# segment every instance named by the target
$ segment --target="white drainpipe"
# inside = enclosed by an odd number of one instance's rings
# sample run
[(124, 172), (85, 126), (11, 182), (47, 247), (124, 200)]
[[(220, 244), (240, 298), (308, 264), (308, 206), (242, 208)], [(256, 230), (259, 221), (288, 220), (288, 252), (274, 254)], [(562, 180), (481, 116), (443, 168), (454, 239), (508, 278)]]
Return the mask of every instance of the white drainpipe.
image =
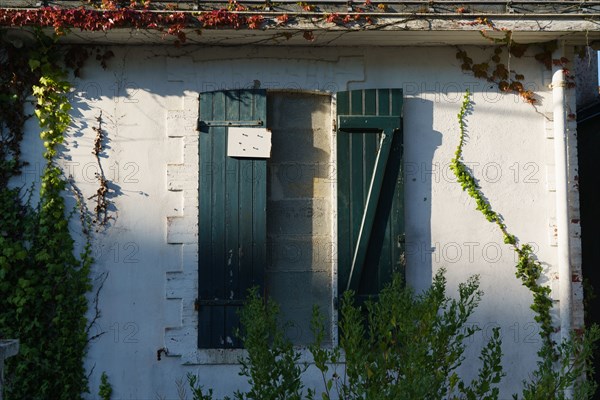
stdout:
[[(566, 339), (570, 336), (572, 312), (572, 275), (570, 261), (569, 221), (568, 186), (567, 141), (567, 122), (566, 118), (567, 106), (565, 92), (565, 82), (563, 69), (562, 65), (553, 65), (552, 73), (553, 117), (555, 163), (556, 199), (556, 212), (558, 255), (560, 323), (561, 338)], [(553, 54), (553, 60), (564, 58), (564, 41), (559, 41), (557, 50)]]

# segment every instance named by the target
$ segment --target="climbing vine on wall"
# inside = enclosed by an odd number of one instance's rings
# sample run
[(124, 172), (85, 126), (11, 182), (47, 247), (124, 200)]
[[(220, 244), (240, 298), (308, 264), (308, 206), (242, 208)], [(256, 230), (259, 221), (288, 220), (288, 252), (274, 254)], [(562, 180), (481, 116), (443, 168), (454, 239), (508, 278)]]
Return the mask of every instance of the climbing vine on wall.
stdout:
[[(83, 364), (87, 344), (86, 293), (90, 290), (89, 273), (92, 262), (89, 239), (80, 255), (75, 255), (75, 245), (68, 226), (72, 212), (66, 207), (63, 195), (68, 183), (56, 161), (59, 146), (63, 143), (65, 133), (70, 123), (68, 95), (70, 85), (66, 79), (66, 72), (59, 66), (54, 40), (36, 30), (36, 45), (31, 49), (14, 49), (9, 45), (0, 45), (0, 100), (12, 107), (1, 107), (0, 115), (1, 165), (0, 199), (0, 336), (21, 339), (20, 355), (8, 360), (5, 382), (5, 399), (52, 399), (67, 400), (80, 399), (83, 392), (87, 391), (87, 377)], [(20, 176), (24, 165), (20, 160), (20, 143), (23, 138), (27, 97), (30, 93), (35, 100), (34, 113), (42, 129), (40, 135), (44, 145), (45, 164), (42, 172), (38, 200), (28, 185), (10, 187), (9, 179)]]
[[(558, 345), (553, 339), (554, 329), (551, 316), (552, 303), (550, 287), (538, 283), (544, 271), (541, 263), (537, 260), (529, 244), (520, 244), (516, 236), (510, 232), (501, 215), (493, 209), (489, 201), (485, 196), (472, 173), (463, 161), (463, 150), (466, 134), (466, 117), (471, 108), (470, 92), (467, 90), (457, 117), (459, 125), (459, 141), (455, 154), (450, 163), (450, 167), (464, 191), (476, 201), (476, 209), (480, 211), (489, 222), (495, 224), (501, 232), (505, 243), (511, 246), (518, 258), (515, 274), (533, 295), (533, 301), (530, 307), (535, 313), (535, 321), (539, 323), (542, 345), (538, 352), (538, 369), (532, 373), (530, 379), (524, 381), (522, 399), (588, 399), (595, 392), (597, 384), (591, 379), (584, 378), (593, 371), (592, 358), (595, 343), (600, 339), (600, 329), (595, 325), (581, 334), (563, 341)], [(572, 391), (573, 397), (564, 397), (568, 391)], [(514, 399), (519, 399), (518, 395), (514, 395)]]
[(92, 128), (97, 133), (94, 142), (94, 148), (92, 152), (96, 159), (98, 166), (99, 172), (96, 173), (96, 179), (98, 180), (99, 186), (95, 194), (87, 199), (95, 199), (96, 205), (94, 208), (95, 218), (93, 222), (103, 226), (107, 224), (108, 220), (111, 218), (108, 214), (109, 200), (106, 198), (109, 191), (108, 184), (101, 161), (101, 154), (103, 150), (104, 131), (102, 125), (103, 121), (102, 116), (102, 111), (96, 119), (98, 123), (98, 126)]
[(536, 314), (535, 319), (541, 326), (541, 335), (545, 344), (550, 345), (552, 341), (553, 326), (550, 311), (552, 307), (552, 301), (550, 297), (550, 288), (539, 284), (538, 281), (543, 271), (541, 264), (533, 255), (531, 246), (527, 244), (519, 244), (515, 236), (509, 232), (507, 227), (502, 218), (492, 207), (468, 168), (463, 161), (462, 154), (466, 132), (465, 118), (469, 110), (470, 104), (470, 92), (467, 90), (460, 110), (457, 116), (459, 124), (459, 143), (454, 157), (451, 161), (450, 167), (464, 191), (475, 200), (477, 209), (482, 213), (489, 222), (496, 224), (502, 233), (505, 243), (511, 246), (517, 255), (518, 259), (516, 275), (529, 290), (533, 293), (534, 301), (531, 307)]

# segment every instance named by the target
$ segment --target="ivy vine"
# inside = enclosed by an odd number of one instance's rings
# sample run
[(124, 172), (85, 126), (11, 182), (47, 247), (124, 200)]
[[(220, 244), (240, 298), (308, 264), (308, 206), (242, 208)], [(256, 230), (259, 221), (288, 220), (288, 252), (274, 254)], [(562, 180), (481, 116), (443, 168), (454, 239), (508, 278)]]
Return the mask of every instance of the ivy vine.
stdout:
[[(90, 241), (88, 236), (81, 254), (75, 255), (75, 243), (68, 226), (72, 213), (67, 209), (63, 195), (68, 183), (56, 161), (58, 151), (71, 120), (69, 114), (70, 106), (67, 95), (71, 86), (66, 79), (67, 73), (59, 64), (54, 39), (36, 30), (36, 45), (31, 49), (14, 49), (7, 45), (0, 45), (0, 99), (13, 107), (1, 107), (0, 118), (1, 177), (0, 186), (0, 281), (0, 337), (21, 339), (21, 347), (19, 355), (8, 360), (4, 395), (6, 399), (59, 400), (79, 399), (88, 389), (88, 378), (83, 364), (88, 340), (87, 334), (88, 322), (85, 315), (88, 308), (86, 293), (91, 289), (89, 274), (92, 262)], [(32, 201), (33, 193), (31, 188), (9, 186), (9, 180), (21, 174), (24, 163), (20, 161), (19, 145), (24, 135), (26, 100), (30, 93), (35, 99), (35, 115), (41, 128), (40, 136), (43, 141), (45, 164), (43, 168), (38, 201)]]
[(552, 301), (550, 297), (551, 289), (538, 283), (544, 269), (541, 264), (536, 258), (529, 244), (520, 244), (514, 234), (510, 233), (501, 215), (493, 209), (489, 201), (485, 196), (475, 178), (463, 161), (463, 149), (466, 132), (466, 126), (465, 119), (471, 107), (470, 92), (467, 90), (457, 117), (459, 124), (459, 142), (455, 154), (450, 163), (450, 167), (464, 191), (475, 200), (477, 209), (485, 216), (486, 220), (497, 225), (502, 233), (504, 242), (512, 247), (513, 251), (517, 254), (518, 259), (515, 275), (533, 294), (533, 301), (531, 308), (535, 313), (535, 321), (539, 323), (541, 328), (540, 334), (546, 347), (553, 348), (554, 343), (551, 337), (554, 331), (551, 315)]
[[(472, 173), (463, 162), (462, 150), (465, 142), (466, 130), (465, 118), (471, 109), (470, 93), (467, 89), (457, 118), (459, 123), (459, 142), (450, 166), (463, 190), (476, 201), (477, 208), (489, 222), (496, 224), (502, 233), (506, 244), (510, 245), (518, 257), (515, 274), (522, 284), (530, 290), (533, 296), (533, 301), (530, 307), (535, 314), (534, 319), (540, 326), (539, 334), (542, 339), (542, 344), (538, 351), (537, 369), (531, 373), (529, 378), (523, 381), (522, 400), (551, 399), (590, 399), (596, 391), (597, 385), (593, 378), (593, 359), (597, 343), (600, 338), (600, 327), (594, 323), (587, 329), (576, 330), (574, 335), (557, 343), (551, 338), (554, 331), (551, 317), (552, 301), (550, 297), (551, 289), (538, 283), (544, 269), (533, 253), (531, 246), (527, 244), (520, 244), (514, 235), (510, 233), (500, 214), (494, 211), (490, 203), (486, 198)], [(519, 396), (515, 394), (512, 398), (519, 400)]]
[(99, 172), (95, 174), (99, 184), (99, 186), (95, 194), (88, 198), (88, 200), (96, 198), (96, 205), (94, 208), (95, 218), (93, 222), (101, 226), (105, 226), (111, 217), (108, 214), (108, 208), (110, 203), (107, 197), (109, 191), (108, 184), (101, 161), (101, 155), (103, 148), (104, 132), (102, 126), (103, 121), (102, 116), (102, 111), (96, 119), (99, 126), (91, 128), (96, 132), (96, 136), (94, 140), (94, 148), (92, 153), (95, 157), (98, 166)]
[(102, 372), (101, 377), (101, 383), (100, 383), (98, 395), (99, 395), (101, 400), (111, 400), (113, 390), (108, 378), (107, 374), (104, 372)]

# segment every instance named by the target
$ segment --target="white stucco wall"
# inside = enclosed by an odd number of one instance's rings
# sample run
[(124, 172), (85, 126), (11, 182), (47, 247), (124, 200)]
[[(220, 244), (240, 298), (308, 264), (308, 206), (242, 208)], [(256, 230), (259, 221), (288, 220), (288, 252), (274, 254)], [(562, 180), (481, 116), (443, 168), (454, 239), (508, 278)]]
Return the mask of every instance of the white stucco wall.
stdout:
[[(74, 82), (74, 119), (64, 165), (87, 198), (97, 190), (95, 159), (91, 153), (100, 111), (107, 140), (102, 163), (111, 191), (111, 226), (94, 234), (95, 275), (110, 273), (99, 296), (100, 317), (92, 333), (106, 333), (91, 342), (86, 366), (92, 371), (90, 400), (96, 397), (101, 371), (106, 371), (114, 388), (114, 399), (177, 399), (176, 381), (188, 372), (199, 373), (202, 381), (221, 397), (246, 383), (237, 373), (237, 366), (224, 364), (198, 365), (198, 361), (217, 360), (195, 350), (193, 298), (196, 289), (197, 195), (197, 140), (194, 136), (199, 91), (252, 87), (259, 81), (262, 88), (334, 91), (368, 88), (404, 87), (404, 138), (407, 282), (418, 289), (426, 288), (436, 270), (446, 266), (450, 291), (472, 274), (480, 274), (484, 298), (472, 321), (483, 329), (473, 340), (473, 361), (483, 340), (496, 325), (503, 329), (504, 367), (509, 374), (504, 381), (502, 398), (510, 398), (534, 366), (539, 332), (529, 308), (531, 296), (514, 276), (515, 256), (502, 241), (501, 234), (476, 211), (474, 203), (459, 187), (448, 168), (458, 140), (457, 115), (465, 89), (473, 91), (474, 112), (468, 116), (468, 136), (464, 153), (489, 200), (521, 242), (530, 242), (547, 270), (548, 284), (557, 290), (553, 223), (554, 215), (552, 124), (546, 120), (551, 109), (550, 74), (531, 56), (511, 60), (509, 67), (523, 74), (542, 102), (535, 108), (513, 95), (499, 94), (494, 86), (462, 72), (453, 47), (404, 48), (182, 48), (153, 46), (111, 48), (115, 55), (106, 71), (91, 59)], [(157, 351), (165, 346), (171, 354), (157, 361)], [(466, 48), (476, 61), (480, 48)], [(307, 384), (320, 387), (316, 374)], [(24, 181), (35, 179), (33, 174), (24, 176)]]

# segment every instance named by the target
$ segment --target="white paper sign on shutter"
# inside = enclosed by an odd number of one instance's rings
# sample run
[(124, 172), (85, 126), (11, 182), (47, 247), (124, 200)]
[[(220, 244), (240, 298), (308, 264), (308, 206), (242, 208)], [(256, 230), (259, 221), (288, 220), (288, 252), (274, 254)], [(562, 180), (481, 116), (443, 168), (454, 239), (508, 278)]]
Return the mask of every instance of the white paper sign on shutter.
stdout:
[(257, 158), (269, 158), (271, 151), (271, 133), (268, 129), (263, 128), (230, 127), (228, 130), (228, 144), (227, 155), (230, 157)]

